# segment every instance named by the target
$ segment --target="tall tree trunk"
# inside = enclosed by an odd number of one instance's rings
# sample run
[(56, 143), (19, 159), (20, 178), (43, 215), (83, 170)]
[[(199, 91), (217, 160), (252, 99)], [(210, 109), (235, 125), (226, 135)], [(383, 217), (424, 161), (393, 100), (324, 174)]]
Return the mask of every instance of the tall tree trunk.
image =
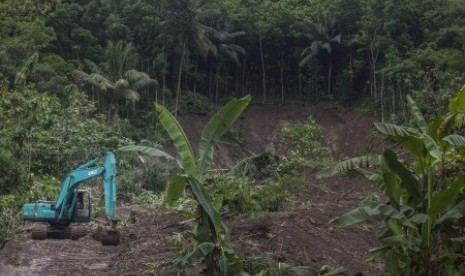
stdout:
[(220, 70), (218, 66), (215, 74), (215, 103), (218, 104), (219, 98), (219, 74)]
[(284, 103), (284, 76), (283, 78), (284, 72), (284, 62), (282, 56), (281, 59), (281, 69), (280, 73), (281, 87), (281, 102)]
[(246, 59), (244, 56), (243, 64), (242, 81), (242, 96), (244, 96), (245, 95), (247, 90), (246, 89)]
[(166, 104), (165, 103), (165, 100), (164, 95), (166, 87), (166, 67), (167, 61), (166, 54), (165, 45), (163, 45), (163, 56), (164, 58), (162, 72), (162, 89), (161, 93), (162, 101), (162, 105)]
[(210, 68), (209, 79), (209, 99), (212, 100), (213, 98), (213, 72), (212, 68)]
[(165, 103), (165, 99), (164, 96), (166, 88), (166, 65), (164, 62), (162, 72), (162, 89), (161, 93), (162, 101), (162, 105), (166, 104)]
[(235, 89), (234, 93), (237, 97), (238, 94), (239, 88), (239, 80), (240, 70), (240, 66), (237, 66), (236, 70), (235, 83)]
[(261, 33), (260, 26), (258, 26), (259, 44), (261, 61), (262, 75), (263, 94), (263, 103), (267, 102), (266, 101), (266, 76), (264, 59), (263, 46)]
[(193, 89), (194, 95), (196, 92), (197, 76), (198, 66), (198, 59), (199, 55), (197, 53), (195, 61), (194, 76), (194, 80)]
[(352, 47), (350, 47), (350, 69), (349, 67), (350, 73), (350, 83), (349, 94), (348, 98), (352, 96), (353, 94), (353, 79), (354, 81), (353, 72), (353, 58)]
[(368, 51), (369, 65), (370, 63), (372, 77), (371, 86), (371, 92), (372, 98), (373, 96), (376, 103), (378, 95), (377, 86), (376, 65), (378, 60), (379, 52), (377, 49), (374, 49), (373, 44), (375, 41), (376, 37), (376, 33), (375, 33), (371, 42), (370, 43), (370, 47)]
[(181, 86), (182, 69), (184, 60), (184, 57), (186, 49), (186, 42), (185, 40), (182, 44), (181, 56), (180, 58), (178, 75), (177, 86), (175, 102), (175, 109), (174, 116), (177, 117), (178, 107), (180, 94)]
[(380, 90), (381, 106), (381, 119), (383, 123), (385, 120), (384, 112), (385, 114), (384, 105), (384, 74), (382, 74), (381, 85)]
[(158, 88), (155, 88), (155, 102), (158, 103)]
[(396, 115), (396, 95), (395, 90), (391, 90), (392, 100), (392, 114)]
[(332, 56), (330, 53), (329, 58), (329, 62), (328, 73), (328, 77), (327, 92), (328, 96), (331, 96), (331, 85), (332, 69)]
[[(183, 65), (186, 70), (187, 73), (189, 71), (189, 67), (190, 63), (189, 59), (190, 53), (189, 49), (186, 44), (186, 50), (184, 56), (184, 61)], [(183, 86), (181, 87), (181, 91), (185, 90), (184, 91), (186, 92), (189, 91), (189, 84), (188, 86), (189, 80), (189, 74), (183, 74), (183, 79), (182, 77), (183, 82)]]
[(299, 65), (298, 73), (298, 77), (299, 93), (299, 97), (301, 101), (302, 99), (302, 74), (300, 66)]

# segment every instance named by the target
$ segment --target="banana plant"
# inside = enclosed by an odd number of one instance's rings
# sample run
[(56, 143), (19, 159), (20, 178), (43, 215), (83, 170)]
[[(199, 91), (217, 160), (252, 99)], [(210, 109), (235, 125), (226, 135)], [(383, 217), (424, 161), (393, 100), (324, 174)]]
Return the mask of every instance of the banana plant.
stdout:
[[(179, 172), (173, 175), (168, 185), (166, 197), (167, 204), (174, 205), (184, 194), (190, 194), (197, 203), (197, 225), (190, 233), (197, 243), (193, 251), (176, 259), (173, 264), (179, 267), (185, 267), (203, 259), (207, 275), (236, 275), (243, 272), (243, 265), (232, 249), (229, 239), (229, 230), (222, 220), (219, 212), (212, 202), (204, 187), (205, 172), (213, 162), (214, 149), (219, 139), (239, 117), (251, 101), (251, 97), (247, 96), (241, 99), (232, 99), (213, 116), (204, 127), (202, 131), (198, 148), (198, 153), (196, 157), (187, 137), (178, 121), (166, 108), (159, 104), (155, 104), (159, 120), (167, 132), (177, 151), (178, 157)], [(133, 150), (156, 156), (173, 159), (172, 156), (159, 149), (140, 146), (127, 146), (122, 150)]]
[(465, 197), (463, 191), (465, 187), (465, 172), (462, 168), (465, 161), (465, 137), (459, 134), (465, 123), (465, 85), (458, 93), (456, 98), (450, 100), (449, 113), (438, 117), (427, 123), (415, 102), (410, 96), (406, 98), (415, 123), (414, 128), (385, 123), (375, 123), (376, 130), (388, 138), (398, 146), (398, 152), (407, 153), (407, 157), (402, 160), (394, 150), (388, 148), (380, 155), (363, 156), (348, 159), (320, 172), (318, 177), (327, 177), (343, 172), (354, 171), (376, 184), (386, 195), (389, 202), (378, 202), (359, 207), (331, 221), (336, 226), (345, 227), (366, 221), (370, 216), (380, 216), (384, 218), (380, 238), (382, 246), (371, 251), (371, 258), (377, 258), (384, 261), (386, 274), (391, 275), (463, 275), (465, 271), (465, 256), (456, 251), (457, 243), (464, 243), (465, 239), (457, 229), (463, 227), (465, 212)]

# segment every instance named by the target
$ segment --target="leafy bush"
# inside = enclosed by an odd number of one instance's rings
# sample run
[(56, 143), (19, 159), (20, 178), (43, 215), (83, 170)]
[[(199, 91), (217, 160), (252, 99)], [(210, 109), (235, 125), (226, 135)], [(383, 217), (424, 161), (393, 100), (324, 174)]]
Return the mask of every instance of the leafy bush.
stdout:
[(284, 143), (293, 146), (293, 150), (291, 152), (291, 156), (297, 156), (307, 158), (320, 159), (328, 156), (329, 152), (327, 148), (323, 147), (320, 142), (322, 138), (322, 130), (320, 125), (319, 125), (310, 117), (303, 123), (298, 123), (290, 128), (282, 128), (283, 140)]
[(133, 194), (137, 195), (145, 190), (155, 192), (160, 192), (164, 191), (170, 176), (176, 167), (174, 162), (163, 160), (162, 162), (157, 158), (148, 157), (146, 156), (137, 155), (133, 157), (123, 156), (122, 160), (132, 160), (122, 165), (119, 170), (121, 174), (119, 178), (119, 193)]
[(18, 205), (18, 201), (20, 201), (17, 196), (11, 194), (9, 195), (0, 195), (0, 212), (2, 212), (13, 209), (17, 209)]
[(179, 110), (182, 112), (207, 112), (210, 110), (211, 104), (210, 99), (198, 93), (194, 93), (189, 91), (181, 96), (179, 100)]
[(154, 193), (150, 191), (143, 191), (143, 192), (137, 195), (133, 196), (132, 201), (133, 204), (142, 205), (149, 207), (153, 209), (160, 209), (165, 205), (165, 201), (164, 194), (162, 193)]
[(266, 180), (263, 184), (258, 187), (257, 186), (258, 190), (255, 194), (257, 200), (262, 210), (272, 211), (277, 211), (281, 210), (284, 206), (285, 202), (289, 197), (289, 191), (302, 188), (306, 186), (306, 183), (301, 180), (297, 178), (281, 178), (277, 180), (270, 179)]
[[(178, 105), (178, 113), (187, 113), (191, 112), (196, 113), (207, 113), (211, 108), (212, 104), (209, 98), (202, 95), (198, 93), (193, 93), (192, 91), (188, 91), (180, 95)], [(172, 94), (168, 94), (165, 98), (165, 103), (164, 105), (167, 109), (172, 111), (175, 110), (175, 100), (172, 96)]]
[(13, 195), (0, 195), (0, 248), (2, 247), (2, 243), (8, 240), (18, 232), (19, 226), (21, 222), (19, 216), (20, 212), (18, 210), (19, 206), (23, 200), (17, 196)]
[(223, 212), (229, 215), (246, 214), (251, 214), (263, 211), (270, 211), (272, 212), (281, 210), (290, 194), (289, 191), (304, 187), (307, 184), (298, 178), (281, 178), (277, 179), (269, 178), (259, 182), (255, 182), (251, 179), (246, 177), (238, 177), (231, 175), (225, 175), (217, 174), (206, 180), (208, 190), (212, 195), (213, 200), (217, 207), (221, 207)]
[(231, 174), (240, 177), (247, 177), (254, 180), (260, 180), (271, 177), (278, 177), (280, 174), (279, 168), (281, 160), (280, 157), (269, 152), (265, 152), (260, 154), (249, 157), (241, 161), (231, 170)]
[(257, 191), (252, 185), (250, 179), (242, 177), (238, 177), (227, 175), (217, 175), (214, 179), (207, 180), (207, 183), (211, 183), (208, 187), (211, 192), (213, 200), (218, 207), (222, 207), (222, 212), (226, 212), (231, 215), (242, 214), (250, 214), (261, 210), (261, 206), (257, 200)]
[(19, 217), (19, 213), (14, 211), (14, 209), (5, 209), (7, 210), (0, 211), (0, 249), (1, 249), (4, 242), (5, 242), (13, 236), (18, 233), (18, 229), (20, 228), (21, 221)]
[(48, 200), (56, 200), (62, 186), (61, 182), (54, 177), (48, 176), (43, 176), (37, 178), (32, 181), (32, 185), (29, 187), (28, 191), (25, 196), (26, 202), (31, 202), (39, 199)]

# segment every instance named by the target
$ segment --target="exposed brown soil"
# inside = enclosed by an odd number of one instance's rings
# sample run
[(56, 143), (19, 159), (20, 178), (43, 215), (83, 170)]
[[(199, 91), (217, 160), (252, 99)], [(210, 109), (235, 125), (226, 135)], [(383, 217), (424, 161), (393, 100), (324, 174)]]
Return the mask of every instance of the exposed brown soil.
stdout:
[[(322, 180), (314, 180), (314, 171), (302, 171), (301, 177), (307, 182), (307, 188), (293, 195), (288, 201), (286, 208), (282, 211), (250, 217), (236, 217), (227, 221), (232, 231), (232, 240), (236, 250), (242, 257), (255, 256), (268, 257), (276, 262), (311, 267), (316, 274), (324, 265), (336, 269), (341, 268), (345, 275), (353, 275), (360, 272), (366, 275), (374, 275), (382, 273), (380, 265), (364, 261), (369, 249), (378, 245), (374, 232), (368, 227), (354, 227), (346, 229), (336, 229), (328, 224), (329, 220), (357, 206), (363, 198), (377, 191), (372, 185), (359, 179), (343, 178), (334, 178)], [(122, 231), (123, 242), (115, 247), (104, 247), (89, 235), (76, 241), (66, 240), (53, 240), (35, 241), (25, 237), (10, 241), (0, 251), (0, 275), (141, 275), (150, 267), (170, 260), (185, 244), (185, 231), (191, 227), (182, 216), (164, 213), (147, 214)], [(371, 135), (373, 119), (362, 116), (355, 111), (334, 106), (303, 106), (263, 105), (249, 107), (233, 129), (235, 139), (241, 142), (241, 146), (222, 145), (217, 149), (215, 157), (217, 168), (229, 168), (239, 159), (268, 150), (283, 154), (287, 149), (280, 141), (282, 128), (304, 120), (311, 116), (324, 128), (324, 144), (331, 149), (334, 159), (343, 159), (349, 156), (380, 150), (380, 142)], [(194, 147), (198, 142), (198, 137), (209, 116), (191, 115), (181, 118)]]

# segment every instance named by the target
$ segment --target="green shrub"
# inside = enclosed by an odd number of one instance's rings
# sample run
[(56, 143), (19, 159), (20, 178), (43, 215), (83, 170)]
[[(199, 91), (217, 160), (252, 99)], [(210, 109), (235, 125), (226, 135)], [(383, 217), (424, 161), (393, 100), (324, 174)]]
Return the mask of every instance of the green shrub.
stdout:
[(189, 91), (190, 92), (185, 93), (180, 97), (179, 102), (179, 110), (182, 112), (208, 112), (210, 109), (211, 105), (212, 105), (210, 100), (206, 97), (198, 93), (194, 93)]
[(21, 223), (20, 214), (19, 208), (23, 202), (22, 198), (15, 195), (10, 194), (8, 195), (0, 195), (0, 247), (1, 249), (2, 243), (6, 241), (12, 237), (17, 233), (18, 233), (19, 227)]
[(176, 168), (175, 162), (164, 160), (160, 161), (160, 159), (155, 157), (138, 155), (133, 153), (121, 152), (120, 163), (118, 167), (119, 174), (118, 183), (118, 191), (119, 193), (131, 195), (132, 194), (137, 195), (145, 191), (151, 191), (156, 193), (164, 191), (169, 180), (169, 177)]
[(20, 227), (21, 221), (19, 217), (20, 212), (15, 212), (15, 209), (7, 209), (0, 211), (0, 250), (4, 242), (8, 240), (16, 234), (17, 234)]
[(165, 207), (165, 200), (164, 193), (154, 193), (150, 191), (143, 191), (143, 192), (137, 195), (133, 196), (132, 201), (133, 204), (141, 205), (154, 209), (161, 209), (164, 205)]
[(8, 195), (0, 195), (0, 212), (16, 209), (20, 206), (20, 201), (18, 197), (14, 195), (10, 194)]
[(279, 167), (281, 163), (281, 159), (280, 157), (269, 152), (265, 152), (260, 154), (249, 157), (241, 161), (232, 169), (230, 174), (234, 175), (238, 177), (247, 177), (254, 180), (260, 180), (271, 177), (279, 177), (280, 174)]
[(283, 139), (284, 143), (292, 146), (291, 156), (316, 159), (321, 159), (329, 155), (329, 150), (321, 145), (320, 141), (323, 138), (322, 133), (322, 129), (310, 116), (306, 121), (302, 123), (298, 123), (291, 127), (282, 129)]
[(250, 214), (262, 210), (257, 200), (256, 189), (252, 186), (251, 182), (248, 178), (229, 176), (222, 176), (218, 175), (215, 180), (210, 179), (209, 182), (214, 182), (214, 184), (209, 186), (212, 195), (217, 205), (222, 206), (222, 211), (233, 215), (240, 214)]
[(289, 191), (305, 187), (306, 183), (301, 180), (297, 178), (282, 178), (277, 180), (269, 179), (263, 182), (263, 184), (257, 187), (257, 190), (254, 195), (260, 206), (262, 210), (273, 212), (281, 210), (284, 206), (286, 201), (290, 195)]
[(242, 177), (238, 177), (231, 175), (222, 175), (218, 174), (208, 178), (208, 188), (213, 197), (213, 201), (216, 202), (217, 206), (222, 207), (222, 211), (230, 215), (245, 214), (251, 214), (263, 211), (278, 211), (284, 208), (286, 200), (290, 195), (289, 191), (299, 189), (307, 185), (303, 181), (297, 178), (281, 178), (277, 179), (269, 178), (260, 182), (254, 183), (250, 178)]
[(56, 200), (58, 196), (61, 189), (62, 184), (59, 180), (54, 177), (50, 176), (42, 176), (33, 179), (32, 184), (29, 189), (25, 196), (25, 201), (30, 202), (35, 201), (40, 199), (45, 200)]

